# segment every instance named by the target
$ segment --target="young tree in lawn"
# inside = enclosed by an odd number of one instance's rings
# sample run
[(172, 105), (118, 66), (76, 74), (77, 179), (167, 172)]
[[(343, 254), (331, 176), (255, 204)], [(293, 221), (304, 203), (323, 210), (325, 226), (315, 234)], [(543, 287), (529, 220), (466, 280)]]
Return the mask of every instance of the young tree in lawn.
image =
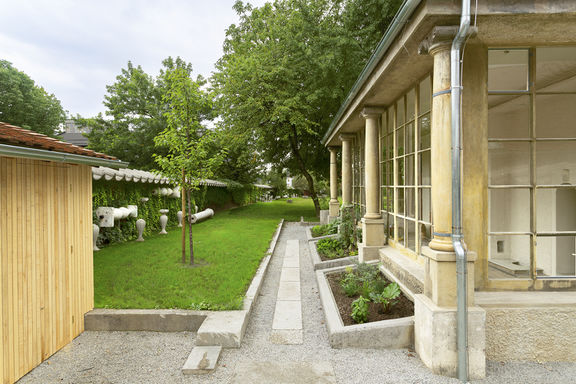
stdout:
[[(224, 150), (214, 151), (214, 144), (217, 140), (217, 132), (203, 126), (202, 122), (210, 113), (212, 104), (210, 95), (201, 88), (205, 82), (200, 75), (196, 80), (192, 80), (190, 66), (176, 65), (166, 71), (163, 75), (166, 85), (166, 92), (164, 96), (164, 101), (167, 107), (166, 117), (167, 127), (154, 139), (156, 146), (167, 150), (167, 155), (155, 154), (155, 160), (162, 170), (162, 172), (180, 185), (183, 201), (183, 213), (187, 219), (190, 254), (190, 265), (194, 264), (193, 238), (192, 231), (192, 209), (193, 203), (192, 192), (198, 190), (201, 180), (212, 177), (214, 168), (220, 164), (224, 154)], [(182, 228), (183, 243), (182, 256), (185, 264), (185, 236), (186, 226), (184, 221)]]

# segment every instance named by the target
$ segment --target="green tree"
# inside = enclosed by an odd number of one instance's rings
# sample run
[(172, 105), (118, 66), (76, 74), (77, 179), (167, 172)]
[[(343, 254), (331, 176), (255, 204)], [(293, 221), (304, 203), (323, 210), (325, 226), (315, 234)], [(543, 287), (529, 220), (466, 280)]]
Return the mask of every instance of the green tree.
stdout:
[(11, 63), (4, 60), (0, 60), (0, 121), (36, 131), (49, 136), (54, 136), (59, 129), (60, 124), (64, 123), (66, 115), (59, 100), (52, 94), (47, 93), (42, 87), (35, 85), (35, 83), (29, 76), (13, 67)]
[[(182, 190), (183, 204), (183, 213), (187, 212), (189, 242), (190, 252), (190, 264), (194, 264), (193, 238), (192, 231), (192, 198), (191, 193), (199, 189), (201, 180), (212, 177), (213, 171), (222, 161), (223, 151), (217, 152), (211, 150), (217, 140), (217, 131), (206, 129), (201, 122), (210, 114), (212, 102), (208, 93), (201, 89), (205, 82), (200, 76), (195, 81), (191, 79), (191, 67), (177, 64), (163, 73), (163, 79), (166, 84), (166, 91), (163, 97), (167, 110), (165, 114), (167, 121), (167, 127), (154, 139), (157, 149), (163, 149), (167, 151), (167, 155), (159, 154), (154, 155), (155, 160), (161, 168), (163, 174), (178, 182)], [(182, 252), (182, 260), (185, 264), (185, 237), (186, 225), (182, 226), (183, 245)], [(184, 209), (187, 204), (187, 210)]]
[[(287, 168), (291, 174), (300, 174), (306, 181), (318, 215), (320, 209), (314, 179), (326, 178), (329, 164), (327, 151), (320, 145), (320, 140), (349, 89), (381, 36), (380, 16), (394, 14), (397, 1), (369, 0), (370, 9), (362, 11), (364, 2), (359, 0), (278, 0), (258, 8), (237, 1), (234, 7), (240, 18), (240, 24), (229, 26), (224, 46), (224, 54), (216, 65), (217, 71), (213, 76), (212, 83), (219, 94), (218, 103), (224, 122), (233, 134), (241, 133), (255, 142), (264, 161), (275, 164), (279, 168)], [(362, 31), (357, 31), (360, 24)]]

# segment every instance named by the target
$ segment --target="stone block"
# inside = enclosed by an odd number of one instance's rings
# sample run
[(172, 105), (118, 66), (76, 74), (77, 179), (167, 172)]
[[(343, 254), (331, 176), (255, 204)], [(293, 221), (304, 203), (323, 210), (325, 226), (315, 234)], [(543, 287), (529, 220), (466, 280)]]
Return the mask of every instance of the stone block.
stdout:
[(302, 329), (302, 316), (301, 301), (288, 301), (278, 300), (276, 303), (274, 316), (273, 321), (272, 328), (276, 330), (282, 329), (287, 330), (295, 330)]
[(208, 315), (209, 311), (198, 311), (166, 309), (159, 310), (149, 309), (95, 309), (85, 314), (84, 318), (85, 324), (85, 330), (94, 331), (144, 331), (167, 332), (197, 331)]
[(281, 281), (278, 289), (277, 300), (300, 300), (301, 298), (300, 281), (295, 282), (291, 282)]
[[(447, 376), (456, 377), (458, 365), (457, 348), (457, 313), (456, 308), (445, 308), (437, 306), (424, 294), (415, 295), (415, 349), (424, 364), (437, 374)], [(468, 340), (469, 362), (469, 375), (471, 379), (481, 379), (485, 377), (486, 371), (485, 334), (486, 312), (481, 307), (468, 307)]]
[(191, 352), (182, 369), (182, 374), (204, 374), (212, 372), (215, 368), (222, 348), (221, 346), (195, 346)]
[(366, 262), (370, 261), (379, 260), (379, 251), (382, 246), (368, 246), (363, 243), (359, 243), (358, 246), (358, 261), (361, 262)]
[(280, 282), (299, 282), (300, 280), (300, 269), (298, 268), (283, 268), (281, 271)]
[(248, 311), (243, 310), (237, 311), (223, 311), (210, 313), (197, 332), (196, 345), (201, 346), (210, 346), (219, 345), (225, 348), (239, 348), (247, 323)]

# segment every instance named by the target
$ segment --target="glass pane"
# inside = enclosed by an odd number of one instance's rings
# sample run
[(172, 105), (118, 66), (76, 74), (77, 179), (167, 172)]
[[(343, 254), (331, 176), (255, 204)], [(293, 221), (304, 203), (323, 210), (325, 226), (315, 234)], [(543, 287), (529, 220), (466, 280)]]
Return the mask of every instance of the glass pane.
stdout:
[(397, 181), (399, 186), (405, 185), (404, 184), (404, 158), (400, 158), (396, 160), (397, 170)]
[(410, 123), (406, 125), (405, 130), (405, 146), (406, 144), (405, 151), (407, 153), (413, 153), (414, 151), (415, 144), (414, 135), (414, 123)]
[(411, 218), (415, 218), (415, 189), (413, 188), (406, 188), (405, 193), (406, 217), (407, 216)]
[(515, 91), (528, 89), (528, 49), (492, 49), (488, 51), (488, 91)]
[(387, 188), (387, 196), (388, 206), (387, 211), (389, 212), (393, 212), (394, 210), (394, 190), (391, 188)]
[(572, 92), (576, 92), (576, 47), (546, 47), (546, 48), (536, 48), (536, 87), (537, 91)]
[(492, 232), (530, 232), (530, 189), (490, 189), (489, 194), (490, 217), (489, 224), (489, 230)]
[(405, 245), (405, 238), (404, 229), (405, 227), (403, 218), (397, 217), (397, 238), (399, 243), (403, 245)]
[(410, 250), (415, 251), (415, 233), (416, 223), (413, 221), (407, 220), (405, 221), (406, 227), (405, 231), (406, 235), (406, 242), (405, 246), (410, 249)]
[(383, 211), (387, 211), (387, 191), (389, 191), (385, 188), (382, 188), (381, 197), (382, 201), (381, 202), (381, 210)]
[(537, 232), (573, 231), (576, 231), (576, 188), (565, 189), (567, 188), (551, 189), (537, 189), (536, 193), (537, 227)]
[(426, 151), (419, 154), (419, 168), (420, 176), (419, 185), (431, 185), (431, 162), (430, 155), (431, 157), (430, 151)]
[(576, 137), (576, 95), (567, 95), (540, 95), (536, 96), (536, 136), (542, 138), (557, 138)]
[(530, 253), (531, 243), (530, 236), (526, 235), (515, 236), (509, 235), (504, 235), (500, 236), (489, 236), (489, 278), (494, 279), (530, 278)]
[(562, 184), (576, 184), (576, 141), (556, 141), (554, 142), (536, 142), (536, 181), (539, 185)]
[(398, 188), (397, 190), (398, 208), (398, 212), (395, 212), (400, 215), (404, 215), (404, 188)]
[(420, 84), (419, 95), (419, 112), (421, 115), (426, 112), (430, 111), (431, 107), (431, 81), (430, 77), (425, 78)]
[(430, 133), (431, 133), (430, 129), (431, 127), (430, 114), (428, 113), (420, 118), (419, 121), (419, 149), (426, 149), (430, 148)]
[(397, 115), (396, 122), (397, 126), (404, 124), (405, 120), (405, 110), (404, 97), (402, 97), (398, 100), (397, 104), (397, 108), (396, 111)]
[(488, 96), (489, 109), (488, 114), (488, 132), (489, 138), (530, 138), (530, 96), (491, 95), (493, 96)]
[(431, 235), (431, 225), (427, 224), (419, 224), (420, 242), (421, 247), (426, 246), (429, 244), (432, 238)]
[(525, 185), (530, 183), (530, 143), (526, 142), (488, 142), (489, 160), (489, 184), (494, 185), (514, 185), (523, 184)]
[(387, 159), (390, 159), (394, 157), (394, 144), (393, 140), (394, 138), (393, 134), (389, 134), (387, 137), (388, 146), (388, 150)]
[(431, 223), (431, 190), (428, 188), (420, 188), (419, 199), (420, 199), (419, 206), (419, 219), (426, 222)]
[(407, 112), (406, 121), (409, 121), (414, 120), (415, 116), (415, 90), (413, 89), (408, 92), (408, 93), (406, 97), (407, 107)]
[(415, 178), (414, 177), (415, 168), (414, 167), (414, 155), (409, 155), (405, 158), (406, 170), (405, 175), (406, 173), (405, 184), (406, 185), (414, 185)]
[(382, 213), (383, 218), (385, 225), (384, 231), (386, 236), (389, 236), (390, 232), (390, 226), (388, 220), (392, 219), (392, 217), (386, 213)]
[(397, 156), (400, 156), (404, 154), (404, 127), (400, 127), (396, 132), (396, 140)]
[(538, 276), (576, 276), (575, 256), (576, 250), (575, 245), (576, 237), (572, 236), (559, 236), (555, 237), (537, 237), (536, 258)]

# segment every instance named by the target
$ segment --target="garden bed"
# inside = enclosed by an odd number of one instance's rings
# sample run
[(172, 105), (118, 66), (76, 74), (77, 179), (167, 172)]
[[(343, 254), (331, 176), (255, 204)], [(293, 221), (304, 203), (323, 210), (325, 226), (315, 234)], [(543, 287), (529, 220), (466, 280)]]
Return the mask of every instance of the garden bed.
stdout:
[[(326, 320), (330, 343), (333, 348), (383, 348), (394, 349), (411, 347), (413, 343), (414, 331), (414, 315), (378, 320), (360, 324), (346, 325), (343, 318), (349, 317), (350, 308), (343, 317), (340, 313), (339, 306), (344, 305), (339, 298), (338, 290), (332, 290), (330, 280), (334, 280), (331, 275), (342, 274), (347, 267), (338, 267), (315, 271), (321, 300)], [(402, 307), (410, 307), (410, 304), (398, 304)], [(413, 311), (402, 312), (409, 315)]]
[[(308, 245), (313, 265), (315, 270), (331, 268), (342, 266), (351, 265), (355, 263), (358, 259), (358, 255), (340, 258), (330, 259), (320, 256), (317, 250), (317, 242), (320, 240), (315, 240), (309, 241)], [(339, 236), (337, 235), (329, 235), (332, 237)]]

